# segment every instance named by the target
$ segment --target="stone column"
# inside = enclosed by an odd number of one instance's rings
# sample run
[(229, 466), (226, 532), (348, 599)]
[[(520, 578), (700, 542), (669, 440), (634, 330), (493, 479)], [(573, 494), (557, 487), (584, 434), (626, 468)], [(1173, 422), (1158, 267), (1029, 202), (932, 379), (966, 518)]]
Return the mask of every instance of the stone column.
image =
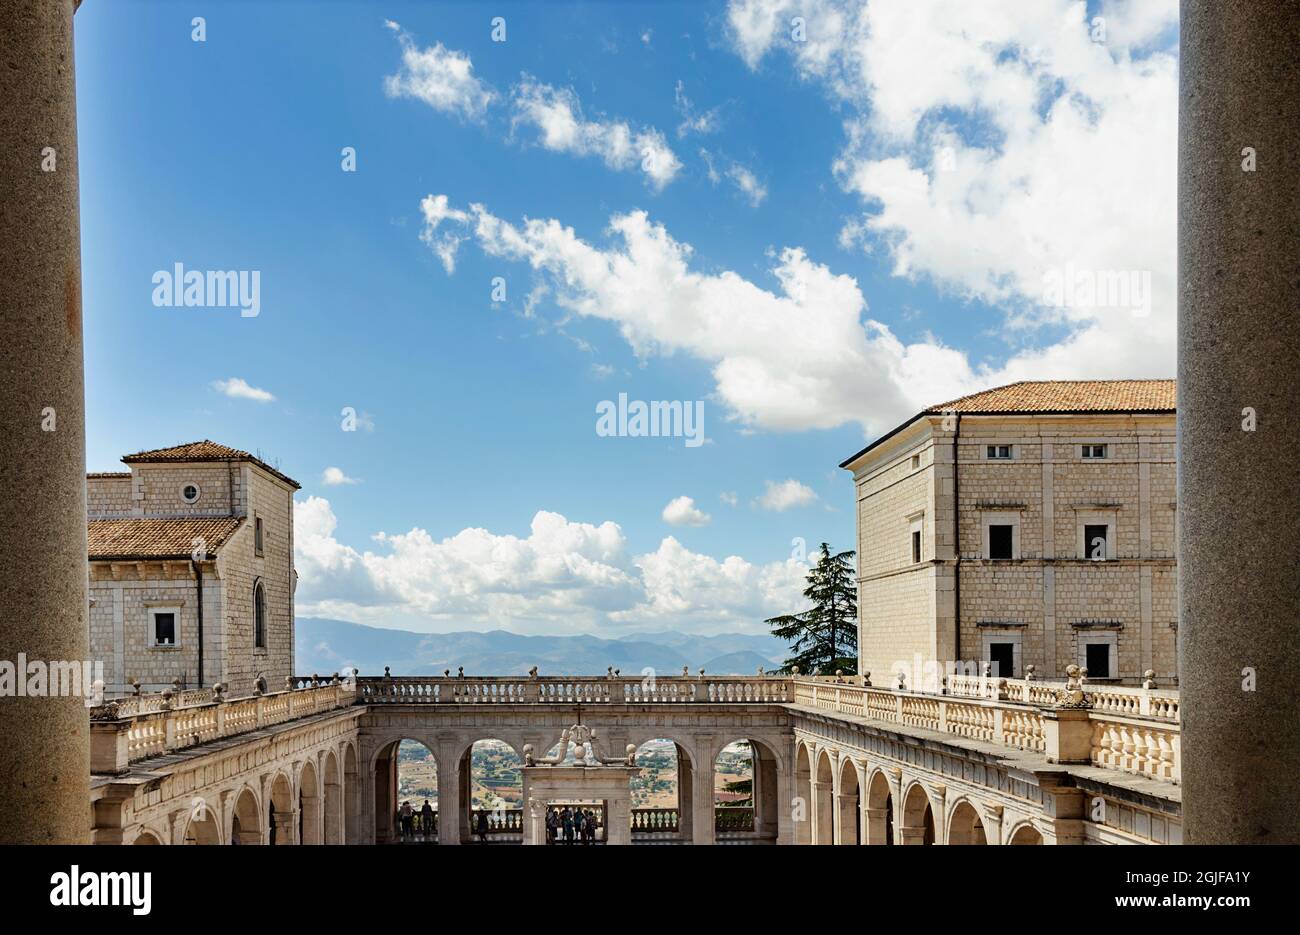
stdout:
[(1296, 356), (1300, 341), (1300, 201), (1297, 197), (1300, 160), (1300, 4), (1284, 0), (1231, 4), (1210, 0), (1183, 0), (1180, 65), (1178, 265), (1178, 394), (1179, 658), (1182, 728), (1184, 840), (1196, 844), (1300, 843), (1300, 740), (1293, 724), (1300, 701), (1300, 644), (1295, 633), (1300, 597), (1297, 473), (1300, 427)]
[(455, 740), (438, 744), (436, 757), (438, 768), (438, 844), (443, 845), (461, 844), (461, 771), (458, 758), (460, 744)]
[(854, 845), (858, 843), (859, 830), (858, 799), (857, 794), (836, 793), (834, 797), (836, 825), (835, 842), (841, 845)]
[(710, 845), (716, 842), (715, 795), (714, 785), (715, 781), (714, 763), (708, 752), (713, 749), (712, 737), (699, 737), (695, 745), (698, 755), (694, 770), (693, 801), (692, 843), (696, 845)]
[[(0, 511), (0, 659), (13, 663), (88, 662), (84, 408), (78, 174), (73, 47), (73, 0), (13, 0), (0, 5), (0, 35), (5, 36), (0, 73), (0, 285), (0, 460), (3, 465)], [(84, 843), (90, 834), (88, 719), (83, 696), (0, 698), (0, 785), (6, 801), (0, 812), (0, 843)]]
[(871, 845), (884, 845), (888, 843), (886, 839), (887, 835), (888, 808), (863, 808), (865, 829), (864, 843)]
[(829, 845), (833, 843), (833, 829), (834, 819), (832, 803), (833, 788), (831, 782), (812, 780), (811, 785), (812, 800), (811, 805), (812, 833), (810, 842), (814, 845)]

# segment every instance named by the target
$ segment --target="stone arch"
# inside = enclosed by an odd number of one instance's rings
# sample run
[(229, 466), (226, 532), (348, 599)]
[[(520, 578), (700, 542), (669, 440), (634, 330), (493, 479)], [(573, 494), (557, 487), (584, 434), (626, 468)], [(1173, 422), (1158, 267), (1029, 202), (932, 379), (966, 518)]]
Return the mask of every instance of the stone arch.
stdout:
[(298, 821), (297, 836), (299, 844), (316, 845), (323, 843), (322, 811), (322, 800), (320, 784), (315, 759), (308, 758), (302, 765), (298, 779)]
[(255, 845), (262, 844), (264, 839), (262, 821), (263, 810), (260, 805), (257, 794), (252, 787), (245, 785), (237, 792), (232, 812), (230, 842), (238, 845), (251, 844)]
[(292, 782), (286, 772), (279, 770), (270, 779), (270, 801), (267, 807), (267, 824), (270, 836), (270, 843), (276, 845), (288, 845), (294, 843), (294, 833), (296, 826), (296, 808)]
[[(441, 807), (445, 806), (454, 812), (455, 802), (443, 803), (438, 795), (444, 765), (438, 757), (433, 744), (427, 740), (410, 734), (387, 737), (376, 746), (370, 760), (370, 775), (374, 776), (373, 789), (374, 798), (373, 809), (375, 844), (395, 843), (407, 838), (428, 843), (436, 841)], [(425, 749), (424, 761), (433, 765), (433, 783), (431, 796), (428, 789), (418, 789), (420, 799), (431, 800), (432, 818), (424, 815), (421, 801), (411, 802), (413, 813), (408, 829), (404, 829), (399, 819), (399, 810), (403, 799), (399, 781), (399, 754), (404, 743), (416, 744)]]
[(946, 842), (951, 845), (987, 845), (986, 833), (982, 820), (977, 810), (969, 800), (963, 797), (956, 802), (949, 817)]
[(838, 790), (836, 797), (836, 817), (838, 824), (836, 843), (844, 845), (857, 845), (861, 843), (862, 813), (859, 772), (856, 764), (851, 757), (845, 756), (840, 763)]
[(913, 781), (908, 787), (902, 798), (902, 816), (901, 843), (905, 845), (930, 845), (936, 843), (934, 813), (928, 793), (919, 781)]
[(344, 838), (345, 843), (358, 843), (360, 839), (361, 787), (356, 748), (355, 744), (348, 742), (343, 745), (343, 784)]
[[(522, 843), (523, 831), (522, 745), (516, 738), (513, 742), (493, 734), (478, 738), (467, 744), (458, 757), (460, 809), (461, 813), (462, 843)], [(476, 802), (474, 755), (477, 748), (484, 744), (500, 745), (483, 751), (487, 755), (494, 753), (505, 762), (498, 764), (508, 770), (513, 769), (518, 775), (509, 788), (491, 789), (486, 781), (489, 774), (485, 773), (479, 780), (487, 793)], [(450, 808), (452, 803), (443, 803), (443, 808)]]
[[(776, 746), (764, 736), (746, 735), (725, 740), (711, 750), (713, 771), (716, 776), (718, 761), (723, 753), (736, 744), (743, 743), (748, 745), (750, 772), (747, 789), (743, 786), (728, 790), (724, 786), (721, 790), (716, 779), (714, 785), (715, 831), (730, 837), (741, 837), (774, 842), (779, 839), (781, 806), (779, 798), (783, 771), (783, 760)], [(721, 796), (726, 792), (747, 794), (749, 799), (738, 807), (747, 808), (745, 813), (734, 814), (728, 811), (729, 806), (725, 799), (733, 796)]]
[(896, 843), (894, 831), (894, 804), (892, 787), (883, 770), (876, 768), (871, 773), (867, 786), (867, 845), (891, 845)]
[[(691, 841), (693, 836), (695, 769), (691, 753), (681, 742), (670, 737), (655, 736), (641, 741), (635, 748), (636, 763), (642, 769), (639, 777), (633, 780), (632, 823), (631, 831), (636, 840), (657, 842), (670, 841)], [(661, 758), (648, 748), (652, 744), (672, 744), (674, 779), (671, 801), (664, 801), (663, 791), (653, 785), (660, 780), (657, 774)], [(610, 756), (624, 752), (610, 750)]]
[(322, 759), (323, 801), (323, 843), (329, 845), (343, 843), (343, 792), (337, 754), (332, 750), (327, 750)]
[(217, 815), (205, 801), (199, 800), (191, 810), (182, 839), (184, 844), (195, 845), (219, 845), (221, 841), (221, 831)]
[(812, 823), (811, 819), (812, 791), (811, 751), (806, 743), (800, 742), (796, 745), (795, 780), (796, 798), (803, 798), (802, 808), (796, 808), (795, 836), (796, 844), (812, 844)]
[(1042, 845), (1044, 841), (1042, 834), (1029, 820), (1025, 820), (1011, 830), (1007, 843), (1011, 845)]
[(829, 750), (822, 748), (816, 754), (812, 791), (813, 844), (821, 845), (834, 844), (834, 764)]
[(148, 828), (142, 828), (132, 842), (133, 845), (162, 845), (162, 838), (155, 832)]

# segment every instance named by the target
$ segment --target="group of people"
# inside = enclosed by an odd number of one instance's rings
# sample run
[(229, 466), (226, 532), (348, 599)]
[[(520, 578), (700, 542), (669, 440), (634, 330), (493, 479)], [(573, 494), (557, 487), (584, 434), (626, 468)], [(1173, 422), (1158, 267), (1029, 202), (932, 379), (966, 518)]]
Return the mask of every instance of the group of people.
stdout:
[(546, 830), (547, 844), (563, 843), (568, 844), (580, 843), (591, 844), (595, 842), (597, 829), (600, 823), (595, 813), (590, 809), (565, 806), (561, 808), (548, 807), (546, 817)]
[(405, 839), (413, 838), (417, 830), (427, 838), (433, 831), (435, 826), (435, 811), (426, 798), (418, 811), (413, 808), (409, 800), (402, 802), (398, 812), (401, 835)]

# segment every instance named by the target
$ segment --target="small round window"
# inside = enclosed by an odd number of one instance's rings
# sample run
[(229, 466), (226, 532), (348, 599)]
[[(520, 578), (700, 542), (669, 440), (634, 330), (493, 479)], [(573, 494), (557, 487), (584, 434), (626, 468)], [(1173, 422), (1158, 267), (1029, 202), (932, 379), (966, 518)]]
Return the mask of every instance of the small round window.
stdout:
[(193, 483), (187, 483), (182, 486), (180, 491), (182, 499), (188, 504), (193, 504), (199, 500), (201, 493), (199, 486)]

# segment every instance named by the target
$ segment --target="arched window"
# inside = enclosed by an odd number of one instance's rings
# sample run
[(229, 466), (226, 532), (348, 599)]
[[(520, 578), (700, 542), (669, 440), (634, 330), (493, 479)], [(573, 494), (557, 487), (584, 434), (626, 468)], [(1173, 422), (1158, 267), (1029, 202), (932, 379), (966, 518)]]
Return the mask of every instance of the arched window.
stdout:
[(261, 579), (256, 579), (254, 586), (255, 648), (266, 648), (266, 602), (265, 589)]

